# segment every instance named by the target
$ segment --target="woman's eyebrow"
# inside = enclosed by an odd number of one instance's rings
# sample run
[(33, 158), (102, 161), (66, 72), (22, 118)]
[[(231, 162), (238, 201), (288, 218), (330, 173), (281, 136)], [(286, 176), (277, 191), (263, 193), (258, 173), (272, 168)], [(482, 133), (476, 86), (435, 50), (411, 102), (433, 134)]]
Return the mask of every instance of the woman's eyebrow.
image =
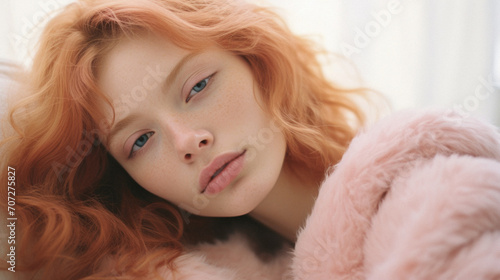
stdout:
[(177, 80), (177, 78), (182, 69), (185, 65), (186, 64), (195, 57), (201, 54), (201, 51), (196, 51), (188, 54), (183, 57), (176, 65), (169, 74), (166, 79), (162, 89), (163, 92), (170, 87), (175, 80)]
[(140, 116), (136, 113), (131, 113), (124, 118), (117, 122), (111, 129), (106, 140), (108, 147), (111, 145), (113, 140), (118, 133), (123, 130), (127, 127), (135, 120)]

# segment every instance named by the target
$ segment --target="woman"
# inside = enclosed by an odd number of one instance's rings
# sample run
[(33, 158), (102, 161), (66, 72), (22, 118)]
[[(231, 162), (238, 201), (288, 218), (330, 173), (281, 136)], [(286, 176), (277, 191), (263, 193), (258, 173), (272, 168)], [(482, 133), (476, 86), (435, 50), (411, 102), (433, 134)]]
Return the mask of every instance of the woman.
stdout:
[(195, 222), (188, 224), (184, 233), (183, 220), (195, 220), (184, 211), (201, 216), (226, 217), (247, 214), (292, 242), (310, 210), (319, 185), (328, 167), (337, 163), (365, 117), (354, 99), (364, 91), (343, 89), (324, 78), (314, 44), (292, 34), (276, 15), (266, 9), (237, 1), (183, 1), (177, 0), (105, 1), (85, 0), (68, 6), (49, 23), (42, 35), (30, 76), (29, 95), (16, 105), (9, 116), (16, 133), (4, 141), (2, 181), (7, 180), (7, 165), (16, 169), (16, 216), (18, 220), (18, 269), (36, 273), (43, 279), (77, 279), (84, 278), (115, 279), (117, 275), (136, 277), (150, 274), (150, 267), (175, 269), (173, 261), (182, 254), (184, 245), (200, 238), (187, 233), (197, 231)]

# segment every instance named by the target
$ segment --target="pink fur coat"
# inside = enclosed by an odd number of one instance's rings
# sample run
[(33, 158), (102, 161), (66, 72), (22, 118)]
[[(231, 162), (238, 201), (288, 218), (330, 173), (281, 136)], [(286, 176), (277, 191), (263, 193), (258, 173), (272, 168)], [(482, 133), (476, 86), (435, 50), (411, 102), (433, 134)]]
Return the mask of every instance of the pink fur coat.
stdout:
[(168, 271), (163, 272), (165, 279), (191, 280), (200, 279), (378, 279), (500, 279), (500, 135), (495, 127), (471, 118), (465, 118), (450, 112), (427, 111), (416, 113), (399, 113), (383, 120), (361, 133), (355, 138), (339, 164), (333, 167), (322, 185), (316, 203), (304, 227), (299, 233), (294, 249), (283, 253), (270, 263), (263, 263), (252, 253), (242, 236), (235, 235), (228, 241), (210, 245), (201, 245), (177, 259), (178, 272), (174, 275)]

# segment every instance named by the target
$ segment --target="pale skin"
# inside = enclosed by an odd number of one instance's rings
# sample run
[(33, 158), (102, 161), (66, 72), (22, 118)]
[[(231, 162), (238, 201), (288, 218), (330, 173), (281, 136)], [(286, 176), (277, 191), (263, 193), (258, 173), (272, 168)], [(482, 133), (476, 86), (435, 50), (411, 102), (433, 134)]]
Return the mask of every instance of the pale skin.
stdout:
[[(273, 120), (259, 104), (260, 96), (250, 68), (245, 60), (228, 52), (215, 48), (194, 52), (180, 48), (167, 40), (151, 34), (144, 34), (134, 38), (123, 38), (101, 61), (98, 75), (100, 87), (113, 102), (115, 109), (115, 122), (106, 138), (109, 151), (132, 177), (145, 189), (192, 213), (203, 216), (236, 216), (248, 214), (290, 240), (295, 242), (297, 232), (309, 214), (317, 194), (317, 187), (313, 181), (300, 180), (285, 167), (286, 142), (282, 133)], [(216, 158), (223, 153), (244, 153), (244, 159), (241, 170), (222, 191), (216, 194), (208, 194), (200, 191), (200, 172)]]

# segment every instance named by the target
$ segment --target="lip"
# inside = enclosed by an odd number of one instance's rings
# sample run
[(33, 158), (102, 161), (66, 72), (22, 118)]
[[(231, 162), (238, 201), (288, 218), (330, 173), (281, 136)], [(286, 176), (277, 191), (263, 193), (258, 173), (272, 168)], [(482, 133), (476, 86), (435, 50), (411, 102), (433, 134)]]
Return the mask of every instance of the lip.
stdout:
[[(232, 152), (223, 154), (213, 159), (211, 163), (202, 170), (199, 177), (200, 191), (201, 193), (210, 194), (215, 194), (220, 192), (226, 188), (237, 176), (241, 171), (243, 167), (245, 151), (241, 152)], [(217, 175), (213, 178), (211, 177)]]

